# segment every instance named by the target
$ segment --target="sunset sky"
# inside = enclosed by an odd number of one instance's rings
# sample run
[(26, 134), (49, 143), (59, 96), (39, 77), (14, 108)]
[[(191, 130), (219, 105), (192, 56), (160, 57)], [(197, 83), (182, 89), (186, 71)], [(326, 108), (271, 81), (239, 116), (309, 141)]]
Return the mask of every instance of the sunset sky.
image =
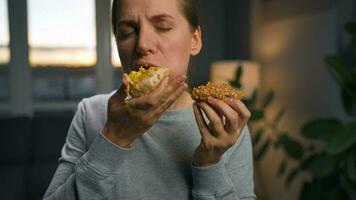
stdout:
[(84, 47), (92, 49), (96, 47), (95, 36), (95, 7), (94, 0), (28, 0), (28, 6), (29, 38), (29, 45), (35, 47), (41, 46), (52, 47)]

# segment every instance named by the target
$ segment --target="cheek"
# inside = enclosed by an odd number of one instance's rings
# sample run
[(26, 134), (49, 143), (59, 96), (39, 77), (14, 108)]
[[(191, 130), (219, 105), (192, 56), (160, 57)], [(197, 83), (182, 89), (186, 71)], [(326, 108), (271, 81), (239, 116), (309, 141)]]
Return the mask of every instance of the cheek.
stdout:
[(131, 42), (126, 41), (116, 45), (118, 46), (118, 51), (121, 63), (124, 66), (130, 66), (131, 64), (131, 59), (133, 55), (132, 54), (134, 51), (134, 44)]
[(183, 37), (184, 36), (179, 36), (177, 37), (176, 37), (172, 40), (168, 42), (166, 41), (162, 46), (165, 58), (167, 59), (167, 64), (166, 62), (167, 67), (171, 69), (175, 75), (182, 74), (186, 74), (189, 63), (190, 57), (190, 53), (191, 47), (190, 40), (187, 36)]

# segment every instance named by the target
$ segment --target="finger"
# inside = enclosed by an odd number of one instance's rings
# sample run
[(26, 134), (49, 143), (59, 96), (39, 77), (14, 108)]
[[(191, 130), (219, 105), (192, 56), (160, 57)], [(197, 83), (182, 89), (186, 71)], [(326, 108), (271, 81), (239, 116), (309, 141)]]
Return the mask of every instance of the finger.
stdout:
[(204, 102), (199, 102), (198, 105), (203, 111), (206, 115), (212, 125), (213, 129), (210, 131), (212, 131), (218, 136), (223, 136), (226, 134), (222, 120), (218, 114), (216, 112), (211, 106)]
[(154, 91), (148, 94), (137, 97), (130, 100), (131, 105), (139, 109), (148, 110), (155, 109), (153, 108), (156, 103), (156, 102), (153, 98), (152, 100), (150, 96), (153, 92), (157, 92), (157, 90), (162, 90), (166, 87), (169, 82), (169, 77), (165, 77), (158, 85), (156, 89), (154, 89)]
[(196, 102), (194, 102), (193, 105), (193, 109), (196, 121), (201, 135), (203, 140), (206, 141), (211, 135), (208, 127), (205, 120), (204, 119), (202, 112), (198, 106)]
[(150, 96), (152, 98), (158, 100), (164, 100), (168, 98), (173, 93), (182, 85), (185, 83), (186, 77), (185, 75), (181, 75), (174, 78), (167, 83), (163, 86), (158, 87), (156, 90), (154, 90)]
[(224, 101), (225, 102), (238, 113), (239, 113), (240, 118), (239, 119), (241, 122), (241, 124), (239, 124), (239, 128), (243, 127), (247, 122), (251, 115), (251, 114), (247, 107), (239, 100), (234, 99), (230, 98), (229, 98)]
[[(150, 94), (144, 95), (135, 99), (134, 104), (144, 108), (145, 109), (150, 109), (154, 110), (165, 101), (166, 98), (172, 93), (180, 86), (179, 84), (185, 80), (185, 76), (180, 76), (182, 77), (177, 77), (174, 79), (170, 81), (170, 78), (167, 77), (163, 79), (156, 89), (153, 90)], [(169, 88), (168, 92), (167, 88)]]
[(126, 99), (127, 95), (127, 90), (129, 86), (128, 80), (124, 78), (122, 79), (122, 83), (120, 87), (114, 94), (111, 98), (113, 98), (114, 101), (122, 103), (120, 102), (122, 102)]
[(182, 95), (184, 91), (186, 91), (188, 87), (186, 83), (179, 85), (178, 89), (174, 90), (174, 91), (167, 99), (163, 99), (161, 100), (162, 102), (158, 108), (157, 107), (157, 112), (161, 113), (163, 112), (172, 106), (173, 103)]
[(235, 133), (238, 128), (238, 121), (239, 117), (238, 113), (227, 104), (222, 101), (221, 100), (210, 97), (209, 96), (208, 101), (212, 108), (218, 112), (223, 114), (224, 117), (225, 115), (225, 120), (227, 131), (230, 133)]

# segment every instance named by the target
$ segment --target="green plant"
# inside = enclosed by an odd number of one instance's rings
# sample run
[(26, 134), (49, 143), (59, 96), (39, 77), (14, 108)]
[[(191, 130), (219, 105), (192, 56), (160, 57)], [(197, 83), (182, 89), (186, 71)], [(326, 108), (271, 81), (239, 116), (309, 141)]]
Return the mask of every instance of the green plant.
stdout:
[[(351, 199), (349, 191), (356, 191), (356, 22), (350, 22), (345, 25), (345, 31), (351, 36), (352, 44), (352, 58), (349, 63), (338, 56), (327, 56), (325, 60), (328, 70), (340, 87), (343, 106), (345, 113), (352, 119), (348, 122), (343, 122), (337, 118), (317, 119), (308, 122), (302, 127), (301, 134), (303, 138), (311, 142), (309, 146), (304, 145), (296, 140), (288, 136), (288, 134), (278, 129), (278, 122), (283, 115), (284, 111), (282, 110), (277, 114), (271, 122), (265, 117), (265, 111), (272, 100), (274, 95), (270, 92), (262, 98), (262, 106), (257, 107), (256, 102), (257, 90), (251, 99), (246, 100), (246, 104), (252, 112), (251, 123), (263, 122), (264, 126), (256, 131), (252, 131), (254, 148), (257, 147), (255, 153), (255, 157), (257, 161), (261, 158), (269, 147), (273, 144), (274, 148), (278, 149), (282, 148), (285, 152), (285, 157), (280, 165), (278, 172), (279, 175), (286, 174), (286, 186), (289, 186), (296, 176), (303, 172), (310, 174), (309, 179), (305, 181), (301, 190), (299, 199), (304, 200), (346, 200)], [(288, 162), (291, 158), (298, 161), (298, 165), (290, 171), (286, 171)], [(237, 86), (242, 73), (240, 66), (237, 72), (237, 79), (230, 84)], [(264, 134), (267, 126), (273, 134), (269, 135)], [(265, 139), (261, 142), (263, 135)]]
[[(249, 121), (249, 126), (251, 133), (254, 152), (254, 156), (255, 162), (258, 162), (265, 154), (269, 148), (273, 148), (277, 150), (282, 150), (286, 154), (285, 158), (281, 161), (280, 166), (277, 172), (279, 176), (283, 175), (286, 172), (289, 160), (299, 160), (303, 157), (304, 153), (303, 147), (301, 143), (297, 140), (289, 136), (287, 132), (280, 129), (279, 124), (285, 113), (285, 109), (281, 108), (272, 118), (269, 118), (270, 114), (268, 111), (271, 106), (275, 96), (273, 91), (270, 91), (265, 94), (256, 89), (250, 98), (243, 100), (245, 104), (251, 112), (251, 117)], [(241, 83), (241, 78), (243, 75), (243, 70), (242, 66), (238, 66), (235, 75), (236, 79), (230, 82), (233, 87), (243, 89), (243, 85)]]
[(350, 22), (345, 25), (345, 31), (351, 36), (352, 44), (352, 58), (350, 62), (345, 61), (341, 57), (332, 55), (325, 58), (328, 70), (340, 87), (344, 111), (352, 119), (348, 122), (343, 122), (337, 118), (321, 119), (316, 119), (309, 122), (302, 127), (302, 136), (306, 138), (322, 145), (320, 149), (307, 152), (307, 156), (302, 159), (300, 164), (295, 170), (297, 174), (303, 171), (309, 172), (311, 176), (310, 180), (305, 182), (301, 191), (300, 199), (340, 199), (345, 200), (350, 199), (348, 191), (352, 190), (356, 191), (356, 22)]

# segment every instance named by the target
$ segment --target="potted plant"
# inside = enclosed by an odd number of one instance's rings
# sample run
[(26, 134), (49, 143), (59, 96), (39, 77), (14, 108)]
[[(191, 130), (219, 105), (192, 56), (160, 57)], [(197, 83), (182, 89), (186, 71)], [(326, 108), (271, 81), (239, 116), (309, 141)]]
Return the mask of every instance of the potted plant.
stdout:
[[(356, 22), (350, 22), (345, 25), (345, 31), (351, 36), (352, 44), (352, 58), (350, 62), (345, 61), (341, 57), (332, 55), (325, 58), (328, 70), (340, 87), (341, 95), (344, 111), (352, 119), (346, 123), (337, 118), (327, 118), (315, 119), (305, 124), (301, 130), (301, 136), (305, 139), (311, 141), (311, 145), (304, 145), (296, 139), (292, 138), (285, 132), (278, 128), (278, 123), (283, 116), (284, 110), (282, 109), (270, 120), (266, 118), (266, 110), (272, 101), (274, 96), (272, 91), (263, 96), (257, 90), (251, 98), (244, 101), (251, 111), (252, 115), (250, 122), (251, 123), (254, 149), (254, 155), (257, 162), (265, 153), (268, 148), (272, 147), (285, 152), (285, 158), (283, 158), (278, 171), (278, 175), (282, 175), (286, 174), (286, 186), (289, 186), (296, 176), (303, 172), (307, 173), (309, 177), (303, 184), (300, 194), (299, 199), (303, 200), (307, 200), (311, 199), (316, 200), (348, 200), (353, 198), (352, 194), (356, 189)], [(241, 87), (240, 78), (242, 75), (242, 70), (240, 66), (236, 73), (236, 80), (230, 83), (236, 87)], [(290, 171), (286, 171), (289, 160), (298, 160), (298, 165)], [(257, 96), (262, 96), (258, 101)], [(256, 102), (260, 102), (259, 106)], [(273, 134), (265, 134), (269, 132)]]

